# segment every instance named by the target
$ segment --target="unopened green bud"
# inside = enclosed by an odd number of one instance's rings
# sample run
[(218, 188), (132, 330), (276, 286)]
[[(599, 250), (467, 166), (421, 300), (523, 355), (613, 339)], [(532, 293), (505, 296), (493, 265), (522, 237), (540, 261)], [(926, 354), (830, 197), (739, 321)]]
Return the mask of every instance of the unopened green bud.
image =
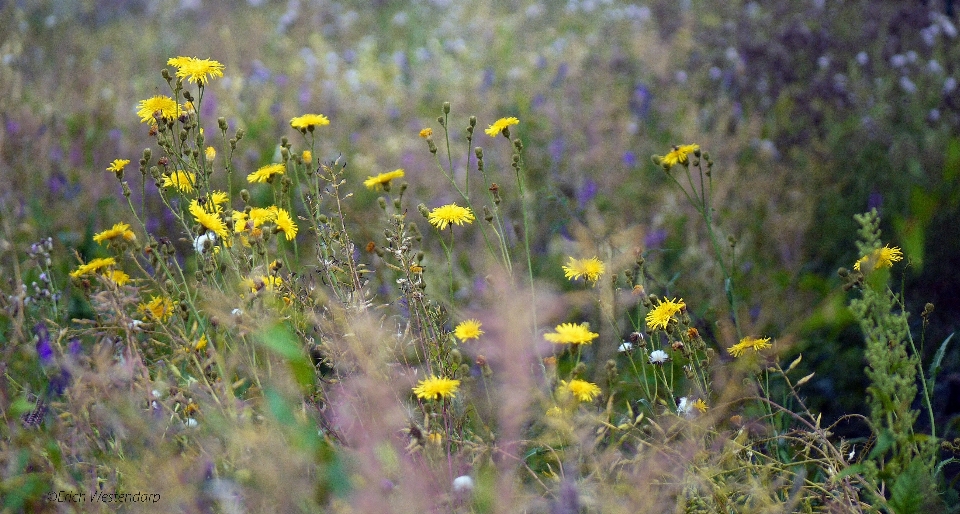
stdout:
[(131, 195), (131, 191), (127, 182), (125, 181), (123, 182), (122, 183), (122, 189), (124, 197), (125, 197), (129, 198)]
[(220, 130), (225, 132), (228, 128), (228, 125), (226, 120), (225, 117), (218, 117), (218, 127)]
[(149, 148), (145, 148), (142, 155), (144, 160), (145, 159), (148, 163), (152, 157), (152, 150)]
[(245, 135), (245, 130), (242, 128), (238, 128), (235, 136), (237, 141), (241, 140)]
[(429, 210), (426, 206), (425, 204), (422, 203), (418, 204), (417, 209), (420, 214), (426, 218), (429, 218)]
[(243, 188), (240, 192), (240, 196), (244, 203), (249, 203), (250, 201), (250, 194), (248, 190)]
[(450, 102), (443, 102), (443, 106), (442, 107), (444, 114), (449, 114), (451, 109), (451, 107)]
[(453, 349), (449, 354), (451, 362), (456, 365), (459, 365), (462, 361), (463, 360), (462, 355), (460, 351), (456, 349)]
[(382, 197), (378, 197), (378, 204), (382, 210), (386, 210), (387, 203), (385, 198), (381, 196)]

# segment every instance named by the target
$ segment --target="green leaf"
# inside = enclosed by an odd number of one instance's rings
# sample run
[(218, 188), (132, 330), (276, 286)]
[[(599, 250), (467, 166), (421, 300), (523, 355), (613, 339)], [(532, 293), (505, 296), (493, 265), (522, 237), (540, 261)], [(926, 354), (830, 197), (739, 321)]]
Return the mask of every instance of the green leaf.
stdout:
[(917, 514), (926, 511), (936, 503), (937, 497), (934, 487), (935, 482), (920, 459), (914, 459), (906, 469), (896, 478), (891, 487), (891, 495), (889, 504), (895, 514)]
[(931, 385), (935, 380), (941, 369), (941, 364), (945, 354), (948, 345), (955, 333), (955, 332), (949, 335), (942, 343), (936, 353), (930, 366), (928, 374)]
[(313, 384), (315, 380), (315, 369), (295, 335), (285, 326), (281, 324), (275, 324), (259, 334), (259, 341), (265, 347), (287, 360), (290, 366), (294, 377), (298, 384), (305, 387)]

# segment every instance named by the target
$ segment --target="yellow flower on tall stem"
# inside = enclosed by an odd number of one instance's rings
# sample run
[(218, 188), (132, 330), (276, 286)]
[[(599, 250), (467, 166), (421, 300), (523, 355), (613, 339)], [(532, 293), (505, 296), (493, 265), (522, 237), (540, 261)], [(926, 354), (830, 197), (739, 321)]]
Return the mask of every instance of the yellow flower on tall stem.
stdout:
[(193, 216), (197, 223), (214, 233), (223, 240), (227, 239), (229, 235), (226, 225), (218, 214), (209, 212), (199, 205), (198, 200), (192, 200), (188, 210)]
[(181, 108), (176, 101), (169, 97), (161, 95), (158, 95), (139, 102), (137, 113), (142, 123), (149, 123), (153, 124), (156, 122), (155, 115), (168, 120), (176, 119), (181, 113)]
[(291, 216), (286, 210), (276, 207), (271, 208), (276, 216), (274, 221), (278, 229), (283, 232), (287, 240), (291, 241), (297, 236), (298, 228)]
[(405, 171), (402, 169), (398, 169), (393, 171), (379, 174), (375, 176), (370, 176), (364, 181), (364, 185), (369, 189), (377, 190), (382, 189), (390, 184), (391, 181), (397, 179), (405, 177)]
[(544, 334), (544, 338), (548, 341), (560, 344), (591, 344), (594, 338), (599, 337), (599, 333), (590, 332), (588, 324), (584, 323), (579, 324), (567, 323), (563, 323), (555, 327), (555, 332)]
[(573, 395), (579, 402), (591, 402), (598, 396), (601, 394), (601, 390), (596, 384), (578, 379), (574, 379), (568, 382), (562, 381), (560, 382), (561, 388)]
[[(519, 120), (515, 117), (508, 117), (506, 118), (500, 118), (486, 129), (485, 133), (493, 138), (502, 133), (510, 126), (519, 124)], [(503, 135), (509, 135), (508, 131)]]
[(595, 283), (605, 271), (605, 267), (604, 263), (595, 257), (587, 259), (576, 259), (572, 257), (568, 257), (568, 264), (562, 267), (566, 278), (572, 280), (583, 278)]
[(485, 333), (481, 328), (481, 323), (475, 319), (469, 319), (460, 323), (455, 327), (454, 334), (457, 338), (463, 342), (472, 339), (477, 339)]
[(180, 170), (176, 170), (168, 175), (164, 176), (161, 186), (164, 187), (173, 187), (182, 193), (189, 193), (193, 192), (196, 181), (196, 175), (193, 173)]
[(892, 267), (894, 262), (898, 262), (902, 260), (902, 250), (898, 247), (890, 247), (886, 244), (883, 248), (877, 249), (870, 254), (862, 257), (854, 264), (854, 269), (861, 272), (861, 267), (867, 268), (866, 271), (870, 271)]
[(324, 126), (329, 125), (330, 121), (327, 117), (321, 114), (305, 114), (303, 115), (292, 118), (290, 122), (291, 127), (301, 131), (302, 132), (313, 131), (315, 127)]
[(263, 166), (247, 176), (248, 183), (267, 183), (274, 175), (281, 175), (285, 173), (285, 165), (282, 163), (276, 163)]
[(462, 225), (465, 223), (472, 223), (475, 219), (474, 215), (470, 209), (465, 207), (459, 206), (455, 203), (442, 206), (431, 210), (428, 217), (428, 221), (438, 229), (443, 230), (450, 224)]
[(665, 331), (671, 319), (685, 307), (685, 303), (682, 299), (678, 300), (671, 300), (660, 300), (659, 304), (647, 314), (646, 319), (647, 325), (650, 330), (660, 329)]
[(678, 164), (685, 165), (689, 162), (688, 157), (689, 154), (698, 151), (700, 147), (696, 144), (689, 144), (687, 145), (680, 145), (674, 146), (670, 152), (662, 158), (662, 165), (668, 168)]
[(728, 351), (734, 358), (740, 357), (748, 348), (757, 351), (768, 348), (772, 345), (769, 344), (770, 338), (756, 338), (749, 336), (743, 338), (740, 342), (727, 349)]
[(112, 240), (120, 238), (129, 241), (134, 241), (136, 238), (135, 233), (131, 230), (129, 224), (121, 222), (116, 224), (111, 228), (94, 235), (93, 240), (98, 243), (102, 244), (105, 240), (109, 244)]
[(222, 77), (224, 66), (219, 61), (208, 59), (201, 59), (194, 57), (185, 57), (182, 56), (168, 59), (167, 64), (177, 67), (176, 77), (204, 85), (208, 82), (210, 78)]
[(116, 260), (112, 257), (108, 257), (106, 258), (96, 258), (85, 264), (81, 265), (74, 271), (69, 274), (73, 278), (79, 278), (86, 275), (91, 274), (103, 268), (104, 268), (116, 265)]
[(114, 159), (106, 170), (115, 173), (119, 178), (121, 175), (125, 168), (131, 161), (127, 159)]
[(443, 398), (454, 398), (458, 389), (460, 384), (460, 380), (432, 376), (418, 382), (417, 386), (412, 389), (414, 393), (419, 399), (434, 400), (439, 400)]

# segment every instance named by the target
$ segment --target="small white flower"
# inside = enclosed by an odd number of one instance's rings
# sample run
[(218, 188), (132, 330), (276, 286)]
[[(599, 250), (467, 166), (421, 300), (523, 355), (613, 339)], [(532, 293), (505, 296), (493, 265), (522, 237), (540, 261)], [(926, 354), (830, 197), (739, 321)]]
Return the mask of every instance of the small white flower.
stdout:
[(850, 461), (854, 458), (856, 454), (855, 451), (855, 447), (851, 447), (851, 450), (847, 457), (847, 460)]
[(649, 358), (649, 362), (652, 364), (661, 365), (669, 360), (669, 356), (665, 351), (661, 350), (656, 350), (651, 352)]
[(693, 410), (694, 406), (693, 407), (694, 402), (689, 400), (687, 397), (682, 397), (678, 402), (677, 415), (684, 416), (688, 417), (692, 415)]
[(470, 476), (466, 475), (462, 475), (454, 479), (453, 484), (453, 491), (457, 493), (469, 492), (473, 490), (475, 485), (473, 480)]
[(213, 247), (216, 243), (216, 234), (212, 232), (208, 231), (201, 235), (195, 239), (194, 246), (197, 252), (202, 255), (209, 249)]
[(629, 341), (625, 341), (619, 346), (618, 350), (619, 352), (624, 353), (629, 352), (633, 350), (633, 344)]
[(143, 321), (134, 319), (129, 323), (128, 324), (128, 328), (132, 330), (141, 330), (141, 326), (143, 325)]
[(231, 311), (231, 315), (235, 317), (239, 317), (242, 316), (243, 312), (241, 309), (237, 308), (236, 308)]
[(161, 398), (161, 392), (158, 390), (155, 389), (151, 391), (151, 395), (155, 398)]
[(189, 428), (193, 428), (198, 426), (198, 422), (196, 419), (192, 418), (187, 418), (187, 420), (183, 423)]

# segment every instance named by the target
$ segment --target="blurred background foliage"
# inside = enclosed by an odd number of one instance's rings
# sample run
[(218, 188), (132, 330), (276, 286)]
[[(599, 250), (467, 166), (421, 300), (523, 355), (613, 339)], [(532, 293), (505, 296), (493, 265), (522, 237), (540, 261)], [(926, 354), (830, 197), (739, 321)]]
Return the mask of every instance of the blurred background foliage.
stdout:
[[(97, 253), (91, 234), (125, 216), (119, 185), (105, 169), (113, 158), (136, 159), (151, 140), (135, 115), (135, 102), (164, 92), (158, 70), (173, 55), (218, 59), (227, 66), (224, 78), (208, 89), (202, 106), (248, 132), (239, 166), (253, 169), (272, 160), (289, 118), (310, 111), (330, 116), (317, 156), (326, 161), (342, 155), (357, 182), (370, 175), (404, 167), (414, 201), (454, 201), (449, 188), (437, 190), (434, 164), (417, 132), (434, 127), (443, 101), (451, 101), (457, 173), (466, 173), (466, 149), (461, 138), (469, 114), (485, 126), (502, 116), (518, 116), (536, 197), (533, 244), (538, 274), (564, 288), (558, 265), (575, 237), (588, 233), (597, 243), (626, 236), (660, 276), (673, 278), (659, 293), (683, 295), (720, 348), (731, 335), (711, 323), (725, 304), (722, 281), (697, 215), (650, 161), (650, 154), (665, 154), (671, 144), (696, 142), (713, 154), (719, 230), (737, 241), (736, 285), (743, 318), (754, 333), (774, 336), (805, 355), (801, 366), (818, 373), (808, 387), (811, 408), (831, 417), (864, 409), (863, 340), (848, 311), (836, 270), (856, 261), (854, 214), (876, 206), (882, 215), (885, 241), (902, 247), (908, 260), (901, 277), (916, 334), (924, 328), (926, 358), (958, 327), (960, 282), (960, 95), (960, 41), (951, 2), (666, 0), (472, 1), (214, 1), (191, 0), (0, 1), (0, 215), (14, 230), (16, 245), (54, 237), (57, 269), (64, 273)], [(960, 371), (952, 348), (936, 394), (939, 422), (950, 423), (960, 410)], [(376, 194), (361, 192), (353, 216), (359, 238), (375, 236)], [(148, 184), (145, 200), (157, 236), (165, 235), (164, 210)], [(501, 174), (510, 168), (505, 152), (487, 159)], [(927, 301), (936, 306), (928, 327), (921, 327), (920, 312)], [(958, 436), (952, 424), (943, 437)], [(475, 144), (492, 144), (481, 134)]]

